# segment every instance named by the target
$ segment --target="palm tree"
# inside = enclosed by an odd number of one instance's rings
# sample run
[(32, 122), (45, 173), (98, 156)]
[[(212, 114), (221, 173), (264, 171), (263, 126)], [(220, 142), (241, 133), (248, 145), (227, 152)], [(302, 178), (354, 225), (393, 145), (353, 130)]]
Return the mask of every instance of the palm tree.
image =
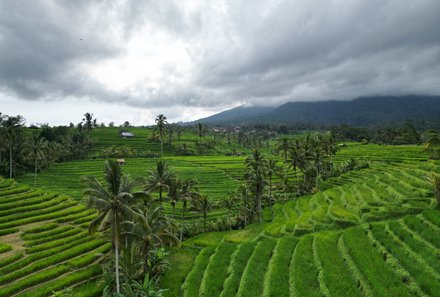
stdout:
[(427, 151), (431, 152), (430, 158), (433, 159), (439, 159), (440, 157), (440, 134), (438, 131), (434, 130), (428, 130), (428, 131), (424, 133), (424, 147)]
[(159, 201), (162, 205), (163, 195), (163, 191), (168, 191), (170, 182), (174, 178), (174, 174), (171, 170), (171, 166), (162, 160), (158, 160), (155, 169), (147, 171), (148, 176), (145, 182), (144, 187), (145, 185), (145, 190), (150, 191), (157, 191), (159, 194)]
[(434, 189), (434, 193), (437, 199), (438, 204), (437, 205), (440, 209), (440, 175), (433, 173), (427, 177), (428, 180), (432, 185)]
[(9, 152), (9, 162), (10, 168), (9, 173), (9, 177), (12, 178), (13, 174), (13, 160), (14, 146), (20, 134), (22, 126), (24, 123), (24, 118), (19, 115), (15, 117), (10, 116), (6, 118), (7, 119), (3, 121), (4, 137), (8, 146)]
[(207, 215), (212, 209), (216, 207), (216, 204), (206, 195), (200, 195), (198, 199), (196, 199), (195, 204), (196, 208), (203, 216), (204, 232), (206, 232), (206, 223)]
[(204, 128), (202, 123), (198, 123), (197, 127), (198, 129), (198, 133), (200, 143), (201, 141), (203, 136)]
[(279, 140), (278, 141), (275, 147), (276, 151), (280, 153), (284, 162), (286, 162), (288, 153), (290, 146), (290, 142), (288, 138), (286, 137), (284, 137)]
[(105, 160), (104, 177), (105, 185), (92, 176), (83, 177), (83, 182), (86, 187), (84, 194), (87, 199), (88, 206), (97, 209), (100, 214), (90, 223), (89, 231), (93, 232), (98, 229), (102, 231), (110, 229), (112, 244), (114, 248), (115, 257), (116, 289), (117, 293), (120, 293), (119, 274), (119, 254), (121, 234), (121, 223), (128, 219), (133, 219), (137, 214), (133, 207), (137, 200), (146, 196), (146, 192), (134, 192), (137, 181), (130, 181), (128, 177), (123, 175), (119, 164), (113, 160)]
[(88, 112), (84, 114), (83, 122), (84, 122), (83, 128), (84, 126), (87, 132), (87, 133), (91, 133), (90, 132), (94, 126), (95, 121), (96, 123), (96, 118), (94, 121), (93, 118), (93, 114), (92, 114)]
[(182, 203), (182, 226), (180, 232), (180, 241), (184, 240), (183, 239), (183, 224), (188, 206), (188, 202), (195, 202), (198, 197), (199, 197), (198, 182), (192, 179), (187, 179), (182, 182), (182, 191), (180, 199), (181, 199)]
[(170, 202), (172, 206), (173, 211), (172, 212), (172, 216), (174, 219), (175, 215), (175, 208), (177, 203), (180, 199), (182, 192), (182, 183), (179, 179), (175, 178), (169, 182), (168, 191), (167, 195), (170, 200)]
[(138, 209), (136, 219), (134, 222), (126, 221), (125, 223), (129, 226), (127, 231), (123, 233), (125, 235), (136, 241), (140, 247), (141, 253), (145, 260), (144, 272), (149, 274), (148, 267), (148, 260), (151, 249), (167, 245), (169, 246), (178, 244), (179, 241), (172, 231), (175, 229), (171, 222), (167, 217), (163, 215), (162, 207), (158, 207), (154, 208), (150, 208)]
[(163, 140), (165, 135), (166, 129), (166, 125), (169, 123), (165, 120), (167, 119), (163, 114), (159, 114), (155, 120), (157, 132), (158, 132), (161, 145), (161, 157), (163, 154)]
[(48, 142), (43, 138), (38, 135), (32, 135), (34, 136), (30, 137), (24, 145), (24, 151), (28, 158), (33, 161), (34, 169), (34, 187), (36, 186), (37, 176), (38, 162), (44, 159), (45, 157), (45, 152), (47, 151), (48, 147)]
[(278, 168), (276, 164), (276, 160), (275, 160), (272, 158), (267, 160), (267, 164), (266, 166), (267, 170), (266, 173), (269, 180), (269, 190), (268, 203), (271, 208), (272, 206), (272, 179), (273, 175), (277, 173)]
[(262, 198), (266, 184), (266, 162), (262, 154), (259, 149), (254, 149), (251, 156), (245, 159), (245, 164), (248, 170), (246, 176), (246, 180), (250, 189), (254, 196), (255, 200), (255, 212), (257, 216), (259, 222), (262, 222)]

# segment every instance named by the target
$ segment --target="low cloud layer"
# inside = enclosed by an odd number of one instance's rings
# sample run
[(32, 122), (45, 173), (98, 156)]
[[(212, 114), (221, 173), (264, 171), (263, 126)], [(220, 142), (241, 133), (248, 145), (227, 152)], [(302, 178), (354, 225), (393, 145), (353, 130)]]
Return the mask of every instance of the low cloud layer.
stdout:
[[(118, 104), (134, 109), (145, 109), (173, 113), (178, 107), (195, 108), (201, 114), (242, 104), (276, 105), (289, 101), (303, 101), (353, 98), (359, 96), (382, 94), (440, 94), (440, 16), (440, 2), (436, 0), (405, 1), (397, 0), (381, 0), (223, 1), (45, 1), (6, 0), (0, 2), (0, 112), (3, 98), (15, 98), (18, 108), (23, 101), (61, 103), (83, 100), (97, 104)], [(188, 119), (198, 115), (189, 113)]]

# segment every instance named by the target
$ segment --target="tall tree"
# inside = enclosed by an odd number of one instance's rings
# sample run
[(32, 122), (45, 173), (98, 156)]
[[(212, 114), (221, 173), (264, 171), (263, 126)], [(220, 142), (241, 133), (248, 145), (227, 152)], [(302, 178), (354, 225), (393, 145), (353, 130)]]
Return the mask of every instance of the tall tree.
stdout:
[(94, 123), (96, 123), (96, 119), (93, 119), (93, 114), (88, 112), (84, 114), (83, 123), (84, 121), (83, 127), (86, 129), (87, 133), (91, 133), (90, 132), (93, 128), (94, 127)]
[(201, 141), (204, 135), (204, 127), (202, 123), (198, 123), (197, 127), (199, 139), (201, 143)]
[(145, 190), (150, 191), (157, 191), (159, 194), (159, 201), (162, 205), (163, 195), (163, 191), (168, 191), (170, 182), (174, 177), (174, 173), (171, 169), (169, 164), (162, 160), (158, 160), (154, 169), (147, 171), (147, 177), (144, 184)]
[(254, 205), (257, 218), (259, 222), (262, 222), (262, 199), (265, 187), (266, 187), (266, 176), (267, 164), (265, 159), (260, 150), (258, 148), (253, 150), (252, 155), (245, 160), (245, 164), (247, 168), (247, 172), (245, 177), (250, 190), (254, 196), (255, 201)]
[(266, 164), (267, 172), (266, 170), (267, 177), (269, 181), (268, 187), (269, 189), (268, 199), (268, 203), (269, 207), (272, 207), (272, 178), (277, 172), (278, 168), (276, 164), (276, 160), (272, 158), (271, 158), (267, 160), (267, 166)]
[(427, 177), (428, 181), (432, 184), (437, 201), (437, 207), (440, 208), (440, 175), (433, 173)]
[(180, 241), (184, 240), (183, 239), (183, 222), (185, 221), (185, 217), (188, 207), (188, 202), (193, 203), (194, 203), (199, 196), (198, 182), (192, 179), (187, 179), (182, 182), (182, 193), (180, 198), (182, 202), (182, 218), (181, 223), (182, 225), (180, 229)]
[(182, 195), (182, 181), (181, 181), (177, 178), (172, 178), (169, 183), (167, 196), (170, 201), (170, 203), (172, 207), (172, 216), (174, 219), (175, 215), (175, 208)]
[(200, 195), (196, 201), (195, 200), (196, 204), (195, 205), (197, 210), (203, 215), (203, 218), (204, 232), (206, 232), (206, 226), (207, 214), (216, 206), (215, 204), (209, 196), (205, 195)]
[(105, 185), (92, 176), (84, 177), (83, 182), (86, 187), (84, 194), (87, 199), (88, 206), (97, 209), (99, 214), (91, 223), (89, 229), (90, 232), (97, 230), (103, 231), (109, 228), (111, 233), (111, 239), (114, 250), (115, 259), (116, 289), (117, 293), (120, 293), (119, 269), (119, 255), (121, 239), (121, 225), (124, 220), (133, 220), (136, 216), (137, 212), (134, 210), (133, 206), (139, 198), (147, 196), (146, 192), (134, 192), (138, 181), (132, 181), (126, 176), (122, 174), (121, 168), (117, 162), (113, 160), (105, 160), (104, 177)]
[(13, 176), (13, 163), (14, 151), (14, 147), (19, 136), (21, 132), (22, 127), (24, 123), (24, 118), (19, 115), (15, 117), (9, 116), (3, 121), (4, 137), (6, 140), (9, 152), (9, 167), (10, 165), (9, 173), (9, 177), (12, 178)]
[(37, 178), (37, 174), (38, 166), (46, 156), (46, 153), (48, 149), (48, 142), (43, 138), (36, 134), (28, 138), (24, 145), (24, 152), (29, 160), (31, 160), (34, 166), (34, 187), (36, 186)]
[(166, 131), (166, 127), (168, 123), (166, 120), (167, 119), (163, 114), (159, 114), (155, 120), (156, 126), (156, 131), (158, 134), (160, 140), (161, 148), (161, 156), (163, 156), (163, 142), (165, 135)]
[(175, 229), (170, 220), (164, 215), (161, 207), (157, 207), (155, 208), (146, 208), (137, 210), (138, 215), (134, 221), (128, 221), (124, 222), (128, 225), (127, 231), (123, 233), (126, 236), (130, 237), (136, 241), (135, 245), (140, 245), (140, 251), (145, 263), (144, 272), (147, 274), (151, 273), (148, 261), (151, 249), (164, 246), (165, 245), (171, 246), (172, 245), (176, 245), (179, 241), (172, 231)]

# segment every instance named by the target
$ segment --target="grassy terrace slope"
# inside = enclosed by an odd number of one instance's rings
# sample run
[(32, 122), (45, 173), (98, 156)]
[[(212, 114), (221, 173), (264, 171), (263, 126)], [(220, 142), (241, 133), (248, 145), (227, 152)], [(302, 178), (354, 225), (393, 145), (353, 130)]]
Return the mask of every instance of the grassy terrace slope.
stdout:
[(427, 173), (440, 171), (439, 162), (427, 161), (420, 147), (410, 146), (393, 147), (369, 145), (350, 145), (336, 156), (337, 161), (352, 156), (372, 161), (369, 169), (352, 172), (325, 182), (325, 190), (274, 207), (271, 221), (252, 225), (243, 230), (200, 235), (184, 243), (184, 248), (173, 252), (171, 266), (180, 268), (167, 272), (162, 285), (169, 290), (166, 296), (301, 296), (440, 296), (440, 236), (440, 212), (434, 209), (437, 205), (430, 186), (426, 179)]
[[(243, 157), (230, 157), (212, 156), (210, 157), (166, 157), (165, 159), (171, 164), (174, 171), (182, 178), (193, 178), (199, 181), (201, 192), (208, 195), (217, 200), (221, 200), (235, 189), (239, 182), (237, 178), (243, 175)], [(104, 159), (93, 159), (89, 160), (59, 163), (53, 164), (50, 168), (39, 175), (37, 186), (48, 190), (65, 194), (71, 196), (79, 201), (83, 198), (81, 194), (84, 188), (81, 182), (81, 177), (85, 175), (93, 175), (100, 178), (103, 174)], [(133, 177), (145, 177), (147, 169), (152, 169), (156, 161), (155, 159), (139, 158), (126, 159), (126, 164), (123, 168), (124, 172), (129, 174)], [(18, 178), (19, 181), (31, 185), (33, 184), (33, 175), (29, 174)], [(210, 214), (211, 217), (221, 216), (227, 211), (223, 209), (219, 209)], [(167, 203), (165, 203), (166, 210), (171, 214), (171, 206)], [(179, 210), (181, 207), (180, 202), (175, 209)], [(190, 216), (198, 216), (195, 214), (190, 214)]]
[[(5, 246), (10, 247), (4, 251), (0, 250), (0, 296), (48, 296), (54, 291), (71, 286), (76, 286), (94, 279), (101, 274), (101, 269), (98, 264), (101, 258), (97, 255), (107, 253), (110, 249), (110, 245), (97, 236), (89, 236), (87, 226), (91, 219), (95, 216), (94, 212), (63, 195), (50, 194), (40, 190), (34, 190), (25, 185), (19, 185), (11, 180), (0, 179), (0, 247)], [(93, 296), (96, 292), (90, 291), (87, 296)]]

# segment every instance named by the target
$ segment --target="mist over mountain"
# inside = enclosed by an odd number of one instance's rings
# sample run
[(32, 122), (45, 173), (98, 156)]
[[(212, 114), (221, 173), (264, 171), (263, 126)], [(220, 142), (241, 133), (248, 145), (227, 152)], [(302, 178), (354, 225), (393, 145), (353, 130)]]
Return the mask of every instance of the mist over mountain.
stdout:
[(420, 122), (420, 121), (437, 123), (440, 122), (440, 96), (426, 96), (411, 95), (407, 96), (386, 96), (362, 97), (349, 101), (341, 101), (333, 100), (329, 101), (307, 102), (289, 102), (275, 108), (265, 107), (246, 107), (242, 106), (216, 114), (212, 116), (195, 121), (207, 124), (232, 124), (263, 123), (284, 124), (307, 123), (321, 125), (336, 125), (345, 124), (353, 126), (365, 127), (379, 125), (394, 124), (398, 124), (408, 120)]

